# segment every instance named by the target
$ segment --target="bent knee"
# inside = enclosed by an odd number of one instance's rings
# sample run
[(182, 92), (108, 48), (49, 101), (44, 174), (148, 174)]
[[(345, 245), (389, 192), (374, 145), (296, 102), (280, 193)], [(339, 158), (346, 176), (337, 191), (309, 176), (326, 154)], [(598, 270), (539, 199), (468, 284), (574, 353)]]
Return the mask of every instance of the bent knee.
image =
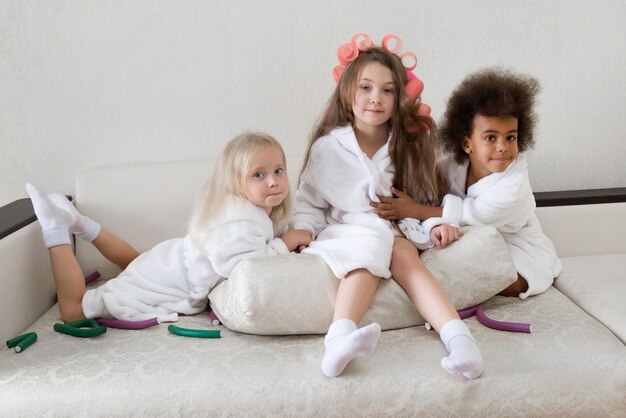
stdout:
[(392, 261), (410, 261), (419, 260), (419, 254), (415, 246), (407, 240), (402, 238), (396, 238), (393, 249), (392, 254)]

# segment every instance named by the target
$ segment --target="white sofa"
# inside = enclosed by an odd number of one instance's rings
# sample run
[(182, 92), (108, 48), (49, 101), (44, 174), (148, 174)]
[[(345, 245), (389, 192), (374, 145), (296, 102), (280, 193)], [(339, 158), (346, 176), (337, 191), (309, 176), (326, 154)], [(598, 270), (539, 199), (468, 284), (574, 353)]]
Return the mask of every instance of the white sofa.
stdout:
[[(532, 324), (532, 334), (509, 333), (485, 328), (474, 318), (465, 319), (482, 350), (486, 364), (483, 376), (471, 381), (447, 374), (438, 364), (445, 350), (437, 335), (421, 326), (384, 331), (376, 350), (367, 358), (353, 361), (339, 378), (325, 379), (319, 368), (324, 345), (322, 335), (266, 336), (243, 334), (222, 328), (222, 339), (183, 338), (169, 333), (165, 324), (138, 331), (110, 329), (101, 337), (81, 339), (54, 332), (53, 324), (60, 321), (48, 258), (28, 200), (21, 200), (1, 209), (0, 239), (0, 338), (3, 342), (23, 332), (37, 331), (39, 341), (19, 354), (3, 345), (0, 349), (0, 416), (368, 416), (626, 416), (626, 188), (601, 191), (538, 193), (539, 204), (538, 213), (547, 234), (553, 241), (565, 268), (548, 292), (525, 300), (495, 296), (483, 305), (491, 318)], [(76, 203), (80, 210), (143, 251), (164, 239), (183, 236), (195, 194), (211, 171), (212, 161), (120, 165), (90, 169), (77, 176)], [(75, 250), (86, 274), (99, 270), (104, 280), (116, 274), (118, 270), (80, 239)], [(179, 326), (192, 328), (212, 328), (206, 314), (180, 318)], [(297, 177), (297, 156), (289, 159), (292, 184)]]

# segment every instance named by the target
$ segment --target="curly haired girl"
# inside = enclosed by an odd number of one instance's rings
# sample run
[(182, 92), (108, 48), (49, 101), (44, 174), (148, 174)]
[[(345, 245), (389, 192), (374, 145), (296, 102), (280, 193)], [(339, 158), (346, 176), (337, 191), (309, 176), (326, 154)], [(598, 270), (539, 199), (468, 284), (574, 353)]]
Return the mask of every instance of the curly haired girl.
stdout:
[[(529, 181), (526, 158), (519, 153), (530, 149), (534, 146), (534, 132), (537, 116), (534, 111), (535, 99), (541, 87), (535, 78), (501, 69), (485, 69), (468, 76), (451, 95), (441, 124), (440, 141), (448, 156), (441, 165), (450, 185), (450, 194), (445, 196), (436, 216), (442, 216), (446, 221), (463, 225), (489, 225), (497, 228), (506, 241), (518, 272), (518, 280), (500, 294), (523, 298), (541, 293), (548, 289), (561, 270), (561, 264), (551, 241), (543, 233), (535, 212), (536, 205)], [(398, 216), (424, 219), (425, 207), (401, 193), (399, 199), (385, 199), (378, 208), (380, 217)]]

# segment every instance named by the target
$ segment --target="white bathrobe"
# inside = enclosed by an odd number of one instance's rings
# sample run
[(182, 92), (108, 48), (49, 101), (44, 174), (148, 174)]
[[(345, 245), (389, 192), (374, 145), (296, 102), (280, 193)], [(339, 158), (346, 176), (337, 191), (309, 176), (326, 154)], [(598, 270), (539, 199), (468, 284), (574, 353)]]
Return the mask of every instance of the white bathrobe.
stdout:
[(343, 278), (351, 271), (362, 268), (366, 269), (376, 276), (387, 278), (391, 276), (389, 268), (395, 232), (391, 223), (378, 217), (370, 205), (370, 201), (379, 201), (378, 195), (389, 196), (395, 170), (388, 153), (388, 143), (381, 147), (371, 159), (360, 148), (351, 125), (336, 128), (313, 144), (308, 164), (302, 173), (300, 185), (295, 195), (295, 206), (292, 223), (294, 228), (309, 230), (315, 239), (304, 252), (320, 255), (338, 278)]
[(179, 314), (194, 314), (206, 309), (209, 291), (229, 275), (234, 266), (241, 260), (252, 257), (285, 254), (289, 252), (283, 241), (275, 236), (273, 224), (265, 211), (244, 199), (234, 198), (228, 201), (223, 215), (211, 233), (203, 251), (196, 246), (190, 234), (184, 237), (163, 242), (138, 257), (117, 277), (97, 288), (88, 290), (82, 300), (83, 313), (88, 318), (110, 317), (127, 320), (141, 320), (157, 317), (159, 322), (176, 321)]
[(469, 159), (460, 165), (451, 158), (445, 161), (442, 166), (450, 184), (450, 194), (446, 195), (443, 202), (443, 217), (447, 222), (463, 225), (488, 225), (497, 228), (506, 241), (518, 272), (528, 283), (528, 290), (518, 296), (523, 299), (546, 291), (560, 273), (562, 266), (551, 241), (543, 234), (541, 226), (535, 212), (536, 205), (529, 182), (526, 158), (520, 154), (504, 173), (494, 173), (483, 178), (468, 188), (466, 194), (465, 187), (469, 164)]

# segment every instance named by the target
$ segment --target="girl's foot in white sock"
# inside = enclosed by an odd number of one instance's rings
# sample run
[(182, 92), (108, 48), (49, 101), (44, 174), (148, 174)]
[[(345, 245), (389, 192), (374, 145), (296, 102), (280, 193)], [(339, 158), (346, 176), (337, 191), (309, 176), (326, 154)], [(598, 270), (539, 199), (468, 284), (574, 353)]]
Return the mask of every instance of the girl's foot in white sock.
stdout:
[(469, 330), (461, 319), (454, 319), (445, 323), (441, 329), (440, 336), (450, 356), (442, 358), (441, 363), (442, 367), (451, 374), (461, 374), (467, 378), (472, 379), (479, 377), (482, 373), (484, 368), (483, 359), (481, 354)]
[(89, 242), (93, 241), (99, 234), (101, 229), (100, 225), (86, 216), (82, 215), (70, 201), (63, 195), (59, 193), (53, 193), (48, 195), (51, 201), (58, 207), (68, 212), (72, 217), (72, 222), (69, 228), (70, 232), (83, 239)]
[(355, 358), (367, 355), (373, 351), (381, 334), (381, 329), (379, 323), (373, 323), (358, 330), (354, 321), (347, 319), (341, 319), (332, 323), (325, 338), (325, 344), (326, 348), (322, 364), (322, 372), (328, 377), (335, 377), (342, 373), (342, 372), (349, 362)]
[(45, 245), (49, 248), (60, 245), (70, 244), (69, 229), (72, 222), (72, 217), (70, 213), (58, 207), (43, 193), (34, 185), (27, 183), (26, 190), (30, 197), (36, 215), (41, 225), (43, 237)]

